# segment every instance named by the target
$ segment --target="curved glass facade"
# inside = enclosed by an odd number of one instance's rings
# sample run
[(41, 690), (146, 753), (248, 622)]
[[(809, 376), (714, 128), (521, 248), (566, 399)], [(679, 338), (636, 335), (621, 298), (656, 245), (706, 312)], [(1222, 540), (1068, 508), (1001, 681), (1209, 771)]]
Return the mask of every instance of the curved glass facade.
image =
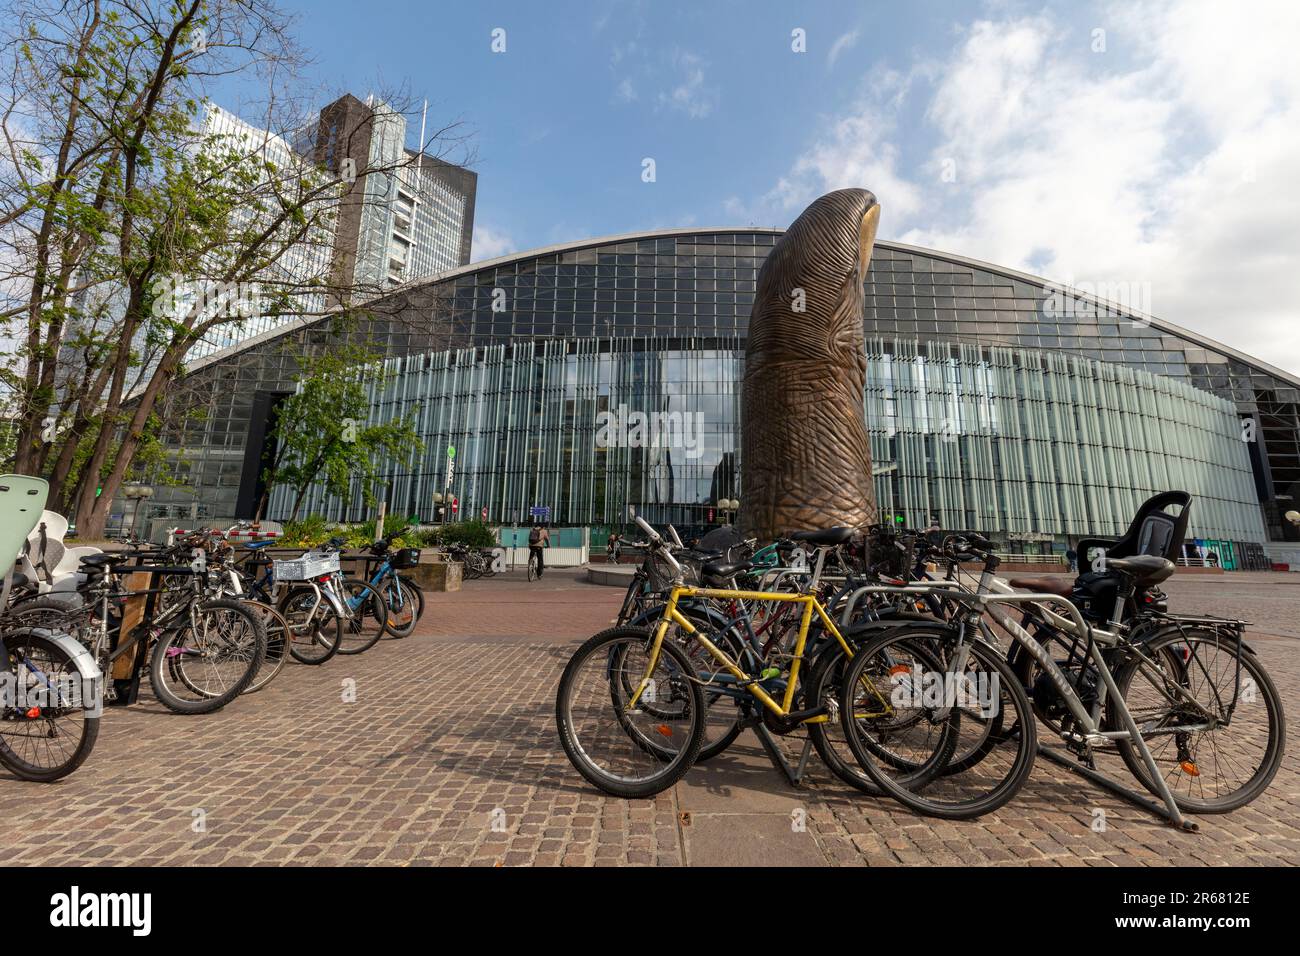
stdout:
[[(1142, 500), (1174, 487), (1196, 495), (1189, 532), (1203, 538), (1258, 542), (1263, 535), (1248, 456), (1232, 404), (1188, 385), (1149, 373), (1072, 356), (1016, 349), (870, 340), (865, 398), (881, 512), (915, 526), (985, 528), (1005, 542), (1064, 542), (1068, 536), (1122, 534)], [(587, 339), (439, 352), (390, 360), (385, 384), (372, 392), (372, 424), (413, 416), (426, 448), (418, 460), (387, 466), (388, 505), (406, 513), (431, 514), (434, 493), (455, 495), (462, 515), (486, 513), (493, 522), (522, 523), (540, 506), (560, 525), (620, 524), (630, 505), (650, 520), (695, 528), (709, 524), (718, 498), (744, 497), (737, 390), (743, 371), (743, 350), (648, 348), (644, 342)], [(306, 501), (308, 509), (340, 520), (366, 516), (315, 488)], [(288, 510), (289, 494), (272, 497), (272, 517)], [(449, 480), (447, 449), (455, 448)]]
[[(450, 384), (424, 384), (427, 396), (450, 387), (450, 402), (473, 364), (488, 388), (533, 394), (543, 421), (580, 423), (576, 412), (555, 415), (552, 401), (583, 403), (600, 398), (602, 361), (614, 375), (656, 377), (664, 397), (707, 386), (717, 392), (688, 391), (700, 400), (731, 396), (737, 379), (677, 379), (659, 370), (698, 356), (741, 354), (757, 273), (780, 231), (720, 229), (674, 231), (576, 243), (472, 265), (396, 291), (369, 305), (366, 320), (341, 331), (326, 321), (278, 331), (201, 360), (170, 397), (174, 488), (161, 488), (148, 510), (177, 519), (249, 515), (257, 495), (267, 416), (276, 398), (292, 390), (298, 354), (331, 347), (341, 339), (364, 340), (390, 360), (403, 362), (402, 386), (414, 390), (417, 365), (429, 376), (440, 361), (457, 370)], [(1049, 363), (1074, 359), (1099, 362), (1100, 376), (1142, 371), (1135, 387), (1145, 402), (1172, 401), (1151, 378), (1218, 397), (1255, 438), (1211, 461), (1235, 484), (1243, 450), (1252, 468), (1254, 506), (1268, 525), (1247, 538), (1259, 541), (1294, 533), (1277, 515), (1300, 500), (1300, 382), (1264, 364), (1163, 323), (1098, 307), (1058, 309), (1059, 293), (1033, 277), (929, 250), (878, 241), (865, 287), (864, 329), (870, 338), (923, 344), (890, 346), (892, 375), (909, 348), (925, 350), (927, 375), (939, 373), (940, 354), (967, 371), (957, 389), (974, 388), (982, 362), (998, 370), (1000, 348)], [(552, 495), (556, 522), (565, 501), (574, 522), (600, 523), (647, 481), (667, 481), (662, 461), (649, 471), (637, 456), (607, 453), (600, 467), (544, 441), (535, 448), (516, 442), (512, 437), (489, 506), (495, 521)], [(983, 496), (972, 506), (934, 486), (910, 438), (893, 449), (875, 447), (879, 462), (899, 468), (879, 478), (882, 501), (903, 510), (965, 512), (988, 508)], [(1081, 453), (1080, 494), (1119, 496), (1110, 511), (1167, 483)], [(715, 479), (706, 466), (700, 459), (671, 461), (672, 505), (693, 506)], [(932, 431), (940, 458), (971, 445), (971, 480), (986, 481), (976, 469), (1021, 467), (1000, 448), (989, 466), (975, 434), (961, 432), (955, 443)], [(1175, 456), (1201, 439), (1190, 423), (1174, 417), (1144, 430), (1142, 440)], [(1047, 515), (1052, 502), (1013, 494), (994, 505), (1009, 531)], [(527, 469), (577, 457), (571, 491), (526, 482)], [(1059, 507), (1064, 520), (1096, 521), (1089, 533), (1112, 533), (1106, 508), (1086, 502)], [(868, 414), (877, 431), (900, 401), (867, 394)], [(1000, 445), (1029, 434), (1007, 419)], [(1047, 459), (1032, 459), (1034, 482), (1045, 484)], [(558, 360), (563, 352), (564, 378), (535, 364)], [(632, 389), (627, 398), (649, 404), (661, 397)], [(1131, 440), (1113, 429), (1094, 433), (1109, 442)], [(1079, 449), (1092, 447), (1094, 432), (1077, 431)], [(1224, 515), (1213, 519), (1228, 528), (1252, 526)], [(422, 494), (414, 479), (399, 492), (408, 498)], [(1234, 494), (1205, 492), (1213, 500), (1235, 501)], [(1008, 470), (1002, 480), (1013, 490), (1017, 473)], [(558, 398), (575, 375), (573, 397)], [(1194, 512), (1210, 519), (1208, 500)], [(516, 401), (510, 414), (524, 416), (524, 407)]]

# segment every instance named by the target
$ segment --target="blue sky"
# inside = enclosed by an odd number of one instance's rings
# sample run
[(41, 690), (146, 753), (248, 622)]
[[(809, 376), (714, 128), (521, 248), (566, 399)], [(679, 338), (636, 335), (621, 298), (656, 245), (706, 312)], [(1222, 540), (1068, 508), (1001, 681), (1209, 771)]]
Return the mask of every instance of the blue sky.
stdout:
[[(296, 34), (317, 60), (303, 80), (331, 94), (406, 87), (413, 98), (430, 98), (430, 121), (463, 120), (473, 137), (479, 181), (475, 259), (590, 236), (681, 225), (787, 225), (811, 199), (832, 188), (857, 184), (873, 189), (882, 203), (881, 236), (959, 252), (1066, 281), (1119, 291), (1115, 296), (1295, 371), (1300, 370), (1300, 192), (1293, 183), (1300, 159), (1299, 5), (1192, 2), (1054, 3), (780, 3), (776, 2), (474, 3), (317, 0), (303, 4)], [(505, 30), (505, 53), (492, 52), (492, 30)], [(642, 182), (642, 161), (655, 160), (656, 182)], [(794, 29), (805, 31), (806, 53), (792, 50)]]

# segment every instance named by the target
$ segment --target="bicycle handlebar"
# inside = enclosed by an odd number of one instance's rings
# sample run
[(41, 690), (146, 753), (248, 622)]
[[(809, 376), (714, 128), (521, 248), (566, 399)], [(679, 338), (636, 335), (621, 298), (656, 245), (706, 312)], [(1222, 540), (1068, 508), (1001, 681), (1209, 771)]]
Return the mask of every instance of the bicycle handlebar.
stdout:
[(676, 576), (680, 579), (683, 573), (683, 569), (679, 562), (673, 556), (669, 547), (659, 533), (654, 530), (652, 526), (638, 515), (633, 519), (646, 535), (651, 548), (661, 552), (664, 557), (672, 566)]

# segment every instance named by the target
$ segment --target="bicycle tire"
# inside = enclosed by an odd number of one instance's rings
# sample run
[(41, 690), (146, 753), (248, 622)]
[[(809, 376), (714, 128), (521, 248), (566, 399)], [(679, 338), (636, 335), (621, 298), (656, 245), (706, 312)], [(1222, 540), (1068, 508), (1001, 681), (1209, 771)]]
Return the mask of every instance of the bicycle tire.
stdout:
[[(242, 665), (234, 669), (240, 674), (219, 693), (198, 688), (188, 673), (186, 664), (196, 656), (212, 657), (229, 652), (229, 641), (222, 638), (210, 643), (211, 633), (195, 634), (192, 621), (187, 619), (155, 640), (150, 663), (150, 683), (156, 697), (169, 709), (177, 713), (192, 715), (210, 713), (222, 708), (241, 695), (255, 677), (265, 652), (266, 635), (259, 619), (239, 602), (219, 599), (206, 602), (198, 609), (201, 614), (208, 611), (224, 611), (243, 621), (248, 632), (239, 634), (240, 644), (252, 643), (251, 649), (241, 648), (238, 656), (228, 657)], [(179, 696), (167, 682), (169, 675), (201, 696), (199, 700), (188, 700)], [(186, 640), (192, 645), (227, 644), (211, 652), (205, 646), (202, 650), (177, 645)]]
[(299, 663), (314, 666), (323, 664), (334, 657), (342, 644), (343, 630), (343, 621), (323, 595), (319, 595), (319, 602), (311, 613), (311, 617), (299, 620), (306, 608), (294, 608), (295, 602), (316, 603), (317, 593), (306, 586), (288, 589), (280, 600), (278, 610), (290, 624), (292, 635), (289, 654)]
[[(707, 715), (712, 715), (729, 702), (737, 713), (733, 720), (728, 714), (719, 719), (720, 731), (710, 735), (710, 718), (706, 716), (704, 737), (694, 763), (701, 763), (719, 755), (731, 746), (743, 730), (741, 722), (745, 715), (736, 696), (701, 686)], [(730, 629), (722, 634), (717, 634), (705, 615), (688, 607), (679, 607), (679, 611), (698, 628), (709, 634), (711, 640), (736, 661), (742, 658), (737, 644), (740, 639), (732, 634)], [(653, 631), (662, 617), (663, 605), (644, 612), (627, 625)], [(711, 658), (699, 643), (692, 643), (692, 649), (698, 649), (699, 659), (712, 662)], [(671, 640), (672, 629), (665, 641)], [(688, 660), (694, 656), (687, 652)]]
[(410, 578), (399, 575), (398, 578), (415, 600), (416, 604), (416, 618), (417, 622), (423, 617), (426, 607), (426, 598), (422, 587)]
[[(419, 619), (418, 601), (413, 592), (412, 586), (396, 576), (389, 576), (380, 583), (381, 595), (386, 612), (386, 624), (387, 632), (396, 639), (406, 638), (413, 632)], [(410, 614), (409, 619), (404, 616), (408, 610)]]
[[(1214, 646), (1229, 649), (1239, 660), (1253, 682), (1256, 692), (1263, 697), (1268, 728), (1267, 742), (1257, 769), (1243, 785), (1222, 796), (1206, 799), (1180, 793), (1174, 785), (1168, 786), (1176, 803), (1185, 812), (1201, 814), (1225, 813), (1239, 808), (1253, 801), (1269, 786), (1281, 765), (1285, 749), (1285, 718), (1282, 700), (1271, 678), (1257, 657), (1238, 640), (1227, 642), (1219, 641)], [(1189, 630), (1185, 628), (1156, 635), (1142, 646), (1149, 657), (1161, 656), (1166, 667), (1173, 663), (1173, 646), (1187, 643)], [(1149, 772), (1135, 744), (1128, 740), (1119, 740), (1116, 747), (1134, 778), (1153, 794), (1157, 792)], [(1139, 661), (1132, 657), (1114, 674), (1117, 689), (1127, 705), (1135, 676), (1141, 671)], [(1175, 733), (1148, 737), (1148, 745), (1157, 761), (1171, 739), (1182, 750), (1185, 746)], [(1197, 759), (1200, 749), (1200, 740), (1189, 752), (1197, 775), (1193, 777), (1178, 763), (1179, 755), (1175, 756), (1175, 772), (1182, 772), (1189, 782), (1198, 780), (1205, 774), (1199, 769), (1203, 761)], [(1109, 705), (1107, 711), (1107, 726), (1114, 730), (1125, 729)], [(1220, 745), (1211, 745), (1208, 758), (1217, 762)], [(1213, 633), (1209, 629), (1193, 628), (1190, 633)], [(1134, 716), (1140, 725), (1147, 722)], [(1215, 734), (1218, 730), (1201, 732)]]
[[(698, 684), (680, 675), (690, 675), (691, 665), (681, 650), (665, 640), (661, 647), (660, 668), (666, 660), (665, 677), (672, 698), (684, 704), (688, 726), (683, 729), (678, 750), (667, 760), (642, 746), (638, 736), (627, 732), (627, 718), (615, 698), (622, 683), (609, 675), (609, 669), (619, 657), (622, 645), (645, 647), (651, 636), (642, 628), (616, 627), (598, 633), (577, 649), (567, 664), (559, 682), (556, 698), (556, 722), (562, 746), (570, 762), (582, 777), (604, 792), (626, 798), (650, 797), (671, 787), (686, 774), (694, 763), (702, 741), (704, 701)], [(593, 712), (612, 718), (634, 747), (653, 762), (646, 764), (657, 770), (644, 776), (634, 777), (605, 770), (587, 753), (593, 746), (585, 729), (579, 730), (574, 701), (578, 683), (584, 679), (584, 666), (594, 661)]]
[(360, 579), (345, 579), (339, 583), (351, 614), (343, 619), (343, 639), (337, 653), (344, 655), (354, 655), (363, 653), (373, 647), (387, 632), (387, 621), (386, 606), (382, 595), (369, 583)]
[[(65, 750), (61, 759), (56, 763), (41, 765), (19, 754), (10, 743), (11, 734), (6, 729), (11, 725), (18, 726), (19, 720), (3, 720), (6, 731), (0, 734), (0, 765), (21, 779), (32, 782), (49, 783), (69, 775), (84, 763), (94, 748), (99, 732), (100, 716), (85, 716), (85, 710), (81, 708), (80, 737), (70, 752)], [(4, 647), (7, 655), (12, 658), (17, 650), (25, 645), (42, 650), (56, 666), (66, 668), (68, 673), (77, 675), (79, 684), (79, 672), (64, 648), (34, 628), (22, 628), (6, 632), (4, 636)], [(56, 716), (47, 716), (43, 713), (40, 718), (29, 720), (33, 726), (39, 720), (46, 725), (38, 735), (25, 735), (35, 739), (39, 737), (48, 752), (48, 741), (57, 735)], [(102, 706), (102, 700), (96, 700), (93, 705), (97, 709)], [(92, 688), (93, 692), (103, 694), (101, 687)]]
[(266, 650), (262, 662), (253, 679), (245, 690), (245, 694), (255, 693), (265, 687), (281, 673), (291, 656), (292, 637), (289, 623), (278, 610), (270, 605), (252, 601), (244, 601), (245, 606), (261, 617), (266, 636)]
[[(997, 675), (998, 709), (1005, 709), (1004, 691), (1016, 710), (1020, 726), (1009, 768), (1003, 775), (991, 770), (987, 756), (961, 774), (942, 773), (957, 748), (961, 716), (961, 706), (947, 706), (947, 716), (938, 718), (942, 729), (932, 756), (930, 773), (894, 777), (882, 770), (879, 749), (866, 746), (857, 721), (853, 719), (855, 697), (850, 691), (859, 684), (869, 666), (878, 672), (890, 660), (899, 660), (909, 641), (916, 641), (915, 629), (901, 628), (887, 631), (861, 646), (845, 675), (840, 709), (844, 732), (855, 757), (879, 789), (916, 812), (938, 818), (954, 820), (974, 819), (1000, 808), (1016, 795), (1030, 774), (1036, 754), (1037, 737), (1029, 701), (1017, 677), (1000, 653), (979, 641), (967, 642), (968, 659)], [(958, 796), (954, 791), (963, 783), (977, 791), (969, 796)], [(894, 654), (884, 653), (894, 644)]]

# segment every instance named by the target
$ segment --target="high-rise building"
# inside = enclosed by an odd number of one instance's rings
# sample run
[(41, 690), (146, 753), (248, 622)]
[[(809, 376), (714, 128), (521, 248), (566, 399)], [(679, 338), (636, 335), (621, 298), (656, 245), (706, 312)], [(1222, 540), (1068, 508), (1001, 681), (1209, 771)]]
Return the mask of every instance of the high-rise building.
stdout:
[(303, 137), (315, 162), (353, 182), (341, 201), (334, 256), (334, 274), (339, 285), (377, 293), (412, 280), (424, 278), (467, 264), (470, 256), (477, 174), (406, 146), (409, 131), (406, 117), (379, 100), (364, 102), (348, 94), (321, 110), (319, 123)]
[[(303, 289), (294, 298), (302, 316), (319, 316), (329, 303), (323, 289), (316, 291), (310, 287), (328, 277), (335, 246), (335, 221), (326, 215), (323, 221), (266, 268), (263, 280), (281, 287)], [(210, 104), (200, 126), (206, 148), (222, 153), (235, 151), (248, 155), (255, 155), (264, 162), (265, 176), (306, 173), (309, 161), (281, 136), (248, 123), (232, 113)], [(189, 352), (191, 360), (234, 345), (239, 342), (268, 332), (299, 316), (278, 311), (273, 315), (264, 314), (251, 302), (239, 306), (248, 316), (238, 322), (220, 323)], [(178, 305), (184, 305), (193, 299), (194, 289), (177, 289)]]
[(219, 136), (223, 148), (239, 145), (265, 158), (270, 169), (282, 170), (309, 163), (343, 179), (345, 185), (332, 217), (277, 262), (267, 279), (305, 287), (318, 280), (323, 291), (302, 293), (300, 314), (278, 310), (276, 315), (252, 314), (241, 322), (220, 325), (190, 352), (191, 360), (215, 353), (299, 319), (320, 315), (325, 307), (342, 304), (340, 290), (350, 290), (355, 300), (377, 295), (409, 281), (426, 278), (469, 263), (477, 174), (408, 146), (408, 119), (380, 100), (362, 101), (349, 93), (320, 110), (318, 119), (287, 139), (248, 123), (218, 106), (209, 107), (202, 122), (204, 135)]

